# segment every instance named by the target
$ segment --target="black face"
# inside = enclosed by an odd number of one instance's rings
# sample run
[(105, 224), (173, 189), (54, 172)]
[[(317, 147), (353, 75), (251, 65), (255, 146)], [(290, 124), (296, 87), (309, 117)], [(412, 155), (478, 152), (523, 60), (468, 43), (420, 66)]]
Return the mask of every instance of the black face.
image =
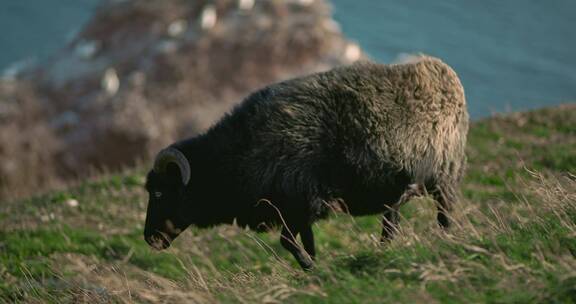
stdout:
[(146, 188), (149, 194), (149, 200), (145, 224), (144, 236), (149, 245), (158, 250), (169, 248), (170, 244), (189, 224), (185, 219), (186, 213), (184, 195), (185, 188), (178, 172), (173, 170), (166, 170), (166, 173), (159, 174), (153, 171), (149, 172), (147, 177)]

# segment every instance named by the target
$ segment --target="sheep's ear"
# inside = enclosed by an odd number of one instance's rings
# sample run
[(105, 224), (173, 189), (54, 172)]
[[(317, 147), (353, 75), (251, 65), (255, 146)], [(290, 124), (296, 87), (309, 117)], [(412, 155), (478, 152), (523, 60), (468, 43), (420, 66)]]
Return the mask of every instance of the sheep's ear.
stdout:
[(184, 181), (182, 177), (182, 173), (180, 169), (176, 163), (170, 163), (166, 165), (166, 168), (164, 172), (166, 178), (168, 179), (169, 183), (177, 185), (182, 185), (182, 183), (185, 187)]

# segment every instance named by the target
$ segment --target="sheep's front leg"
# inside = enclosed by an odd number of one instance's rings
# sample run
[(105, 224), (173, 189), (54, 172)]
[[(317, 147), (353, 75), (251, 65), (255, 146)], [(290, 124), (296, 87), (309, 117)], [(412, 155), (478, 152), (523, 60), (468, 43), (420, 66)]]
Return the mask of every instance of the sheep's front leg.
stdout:
[[(290, 252), (291, 252), (299, 264), (304, 270), (308, 270), (312, 268), (313, 262), (310, 256), (297, 244), (296, 239), (297, 234), (298, 236), (298, 231), (290, 230), (288, 227), (284, 226), (281, 233), (281, 237), (280, 241), (282, 246)], [(310, 240), (307, 236), (303, 238), (303, 243), (310, 245)], [(313, 246), (313, 239), (312, 244)]]
[(314, 237), (311, 225), (306, 225), (300, 232), (300, 237), (303, 244), (305, 250), (313, 260), (315, 260), (316, 252), (315, 253), (315, 248)]

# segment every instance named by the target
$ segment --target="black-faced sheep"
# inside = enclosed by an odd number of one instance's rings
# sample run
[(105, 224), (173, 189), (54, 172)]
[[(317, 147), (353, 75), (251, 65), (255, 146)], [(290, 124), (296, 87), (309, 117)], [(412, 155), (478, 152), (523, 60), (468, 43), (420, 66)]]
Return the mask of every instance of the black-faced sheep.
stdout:
[[(157, 249), (167, 248), (175, 237), (191, 224), (201, 227), (234, 222), (260, 231), (276, 224), (282, 225), (281, 244), (292, 253), (303, 269), (311, 268), (315, 252), (312, 225), (314, 221), (325, 216), (336, 205), (353, 215), (383, 214), (382, 240), (391, 238), (398, 222), (398, 207), (409, 198), (426, 190), (438, 203), (438, 222), (443, 228), (449, 225), (448, 213), (457, 197), (458, 187), (465, 165), (465, 146), (468, 127), (468, 117), (462, 85), (454, 71), (438, 59), (423, 56), (410, 63), (394, 65), (361, 63), (271, 85), (250, 95), (234, 110), (204, 134), (169, 146), (158, 154), (153, 169), (148, 174), (146, 187), (150, 195), (144, 234), (147, 242)], [(295, 243), (298, 234), (302, 240), (303, 250)]]

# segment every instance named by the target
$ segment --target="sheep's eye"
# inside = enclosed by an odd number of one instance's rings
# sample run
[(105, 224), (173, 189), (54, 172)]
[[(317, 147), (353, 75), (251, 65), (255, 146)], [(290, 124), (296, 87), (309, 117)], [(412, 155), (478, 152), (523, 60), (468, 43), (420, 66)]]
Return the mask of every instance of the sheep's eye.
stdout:
[(161, 198), (162, 196), (162, 192), (158, 191), (154, 192), (154, 197), (157, 198)]

